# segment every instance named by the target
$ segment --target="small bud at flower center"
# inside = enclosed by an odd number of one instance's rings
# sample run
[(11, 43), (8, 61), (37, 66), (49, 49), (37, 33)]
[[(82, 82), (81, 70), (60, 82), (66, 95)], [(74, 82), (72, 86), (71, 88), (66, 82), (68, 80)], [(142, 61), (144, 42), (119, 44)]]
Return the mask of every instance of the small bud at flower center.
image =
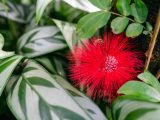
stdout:
[(108, 56), (106, 57), (105, 66), (105, 71), (108, 72), (112, 72), (117, 69), (117, 65), (118, 63), (117, 59), (113, 56)]

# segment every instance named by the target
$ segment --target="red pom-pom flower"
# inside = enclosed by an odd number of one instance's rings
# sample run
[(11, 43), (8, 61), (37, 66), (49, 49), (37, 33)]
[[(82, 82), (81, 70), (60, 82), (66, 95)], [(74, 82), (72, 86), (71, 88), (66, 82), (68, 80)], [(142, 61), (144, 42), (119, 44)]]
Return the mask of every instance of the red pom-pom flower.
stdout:
[(95, 37), (90, 40), (85, 41), (82, 46), (78, 47), (75, 47), (75, 52), (69, 55), (70, 64), (70, 68), (69, 68), (71, 73), (70, 76), (74, 83), (78, 86), (82, 86), (87, 89), (88, 94), (94, 98), (99, 97), (97, 98), (102, 98), (107, 97), (110, 99), (116, 98), (117, 94), (117, 90), (126, 82), (135, 78), (140, 71), (140, 69), (142, 66), (142, 60), (139, 60), (142, 56), (140, 52), (133, 51), (134, 46), (128, 38), (126, 38), (124, 34), (117, 35), (110, 33), (105, 33), (103, 37), (103, 39), (99, 38), (95, 38)]

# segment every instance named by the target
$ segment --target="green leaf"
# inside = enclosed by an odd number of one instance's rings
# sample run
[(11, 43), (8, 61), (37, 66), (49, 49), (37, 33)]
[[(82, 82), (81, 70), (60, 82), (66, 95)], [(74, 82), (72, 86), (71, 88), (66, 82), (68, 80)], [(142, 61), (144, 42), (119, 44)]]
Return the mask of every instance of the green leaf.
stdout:
[(138, 75), (138, 78), (146, 83), (150, 85), (160, 92), (160, 84), (157, 78), (148, 71), (146, 71)]
[[(76, 120), (97, 120), (97, 118), (103, 118), (100, 120), (106, 120), (106, 119), (97, 106), (92, 102), (88, 100), (86, 104), (82, 97), (80, 98), (80, 96), (75, 97), (69, 92), (60, 84), (57, 81), (61, 80), (63, 78), (59, 77), (53, 77), (43, 68), (40, 65), (33, 61), (29, 60), (26, 66), (23, 71), (15, 81), (10, 88), (8, 88), (7, 102), (9, 107), (17, 119), (21, 119), (22, 120), (26, 119), (31, 120), (33, 119), (38, 120), (52, 120), (56, 119), (61, 120), (66, 119), (70, 119), (74, 118)], [(95, 113), (89, 113), (87, 109), (90, 105), (92, 105), (91, 110), (95, 111)], [(77, 99), (79, 99), (80, 103), (79, 103)], [(85, 107), (83, 107), (83, 104), (85, 104)]]
[(65, 42), (64, 37), (62, 35), (60, 30), (55, 26), (47, 26), (43, 27), (40, 27), (32, 30), (24, 34), (19, 40), (17, 44), (17, 46), (18, 50), (17, 50), (19, 54), (23, 54), (23, 55), (31, 58), (46, 54), (59, 50), (66, 48), (67, 46)]
[(88, 0), (62, 0), (71, 6), (78, 9), (88, 12), (96, 12), (101, 10), (95, 6)]
[(148, 22), (146, 22), (146, 27), (144, 31), (143, 30), (143, 34), (148, 35), (150, 32), (151, 34), (152, 29), (153, 29), (152, 25)]
[(71, 50), (72, 50), (74, 45), (75, 45), (77, 41), (76, 38), (77, 37), (76, 34), (76, 29), (75, 25), (67, 22), (59, 21), (60, 20), (53, 19), (53, 20), (62, 33), (66, 41), (66, 42)]
[(112, 5), (111, 7), (112, 1), (113, 0), (100, 0), (102, 1), (96, 0), (89, 0), (90, 2), (99, 8), (103, 10), (107, 10), (111, 9)]
[(101, 11), (97, 12), (91, 13), (81, 18), (78, 23), (77, 27), (78, 37), (83, 38), (89, 38), (94, 35), (95, 32), (100, 28), (107, 24), (108, 20), (110, 19), (111, 13), (103, 11)]
[(142, 32), (143, 30), (143, 25), (142, 25), (138, 23), (131, 23), (128, 27), (126, 31), (126, 36), (129, 37), (133, 37), (131, 38), (139, 36)]
[(127, 16), (131, 14), (131, 10), (130, 5), (131, 0), (117, 0), (116, 6), (119, 13), (120, 13), (125, 16)]
[(143, 83), (144, 82), (134, 81), (130, 81), (128, 82), (121, 87), (118, 91), (119, 94), (131, 95), (136, 96), (148, 101), (155, 102), (160, 102), (160, 93), (155, 89), (147, 84)]
[(40, 20), (42, 16), (44, 11), (48, 4), (52, 2), (52, 0), (37, 0), (36, 9), (36, 22), (38, 23)]
[(24, 57), (20, 56), (15, 56), (11, 57), (2, 61), (0, 64), (0, 97), (2, 93), (8, 81), (8, 80), (12, 74), (14, 70), (17, 65), (22, 59)]
[(4, 45), (4, 36), (3, 38), (2, 34), (0, 34), (0, 59), (4, 59), (8, 57), (10, 57), (14, 55), (14, 52), (7, 52), (2, 50), (2, 49)]
[(139, 100), (135, 99), (137, 98), (133, 98), (129, 96), (124, 95), (126, 96), (124, 96), (118, 97), (118, 99), (114, 101), (112, 106), (113, 120), (159, 120), (159, 116), (158, 116), (160, 113), (160, 105), (159, 103), (155, 103)]
[(135, 21), (136, 21), (140, 23), (144, 23), (146, 21), (148, 13), (148, 10), (145, 4), (142, 0), (133, 0), (136, 2), (132, 4), (131, 7), (132, 14), (134, 17)]
[(111, 23), (112, 32), (116, 34), (122, 33), (125, 29), (127, 26), (129, 22), (128, 18), (124, 17), (118, 17), (114, 19), (113, 19)]

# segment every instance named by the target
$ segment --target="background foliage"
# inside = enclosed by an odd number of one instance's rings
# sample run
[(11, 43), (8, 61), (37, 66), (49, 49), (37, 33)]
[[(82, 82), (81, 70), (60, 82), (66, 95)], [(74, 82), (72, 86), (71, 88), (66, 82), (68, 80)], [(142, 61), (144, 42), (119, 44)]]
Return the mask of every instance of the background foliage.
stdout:
[[(133, 120), (137, 119), (144, 120), (149, 119), (158, 120), (158, 115), (160, 112), (159, 100), (160, 102), (160, 86), (158, 81), (150, 72), (146, 71), (138, 76), (141, 81), (127, 83), (119, 89), (119, 93), (124, 95), (115, 100), (110, 110), (110, 107), (105, 100), (95, 100), (93, 101), (82, 92), (84, 91), (79, 91), (70, 84), (72, 84), (67, 76), (68, 72), (67, 68), (68, 62), (66, 57), (69, 50), (73, 51), (73, 46), (79, 42), (84, 38), (89, 38), (94, 35), (100, 35), (105, 29), (110, 27), (113, 32), (117, 34), (125, 32), (128, 37), (136, 37), (135, 42), (139, 50), (146, 52), (148, 48), (150, 37), (142, 35), (142, 31), (146, 35), (151, 33), (152, 28), (150, 24), (154, 27), (156, 17), (159, 5), (159, 0), (148, 1), (136, 0), (101, 0), (101, 2), (98, 0), (36, 0), (2, 0), (0, 3), (0, 34), (0, 63), (0, 119), (9, 120), (19, 119), (24, 120), (42, 120), (62, 119), (85, 120)], [(154, 51), (150, 67), (150, 71), (155, 75), (160, 67), (160, 51), (159, 46), (160, 40), (159, 38)]]

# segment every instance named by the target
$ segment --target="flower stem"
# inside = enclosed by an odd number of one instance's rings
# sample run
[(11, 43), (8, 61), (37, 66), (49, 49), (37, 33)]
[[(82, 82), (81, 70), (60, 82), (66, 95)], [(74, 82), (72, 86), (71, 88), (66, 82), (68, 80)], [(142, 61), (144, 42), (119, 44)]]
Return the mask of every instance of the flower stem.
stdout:
[(151, 60), (152, 55), (156, 42), (156, 41), (160, 27), (160, 8), (159, 10), (156, 23), (155, 25), (155, 29), (154, 30), (153, 35), (150, 42), (149, 47), (147, 54), (147, 58), (145, 64), (144, 70), (148, 70), (149, 65)]

